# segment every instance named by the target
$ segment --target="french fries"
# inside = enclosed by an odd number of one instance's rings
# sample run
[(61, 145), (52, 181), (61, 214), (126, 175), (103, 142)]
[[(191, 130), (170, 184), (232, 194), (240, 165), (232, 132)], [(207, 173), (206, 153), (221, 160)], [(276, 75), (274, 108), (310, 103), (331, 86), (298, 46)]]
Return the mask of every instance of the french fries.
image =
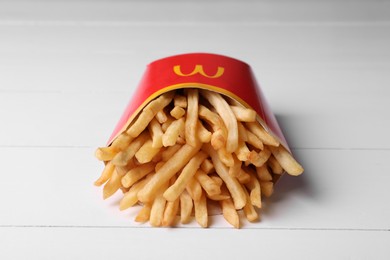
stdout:
[[(201, 227), (208, 227), (208, 205), (219, 205), (223, 216), (233, 227), (240, 228), (240, 216), (245, 216), (249, 222), (259, 221), (263, 198), (270, 197), (273, 192), (275, 182), (283, 172), (296, 176), (303, 172), (302, 166), (296, 161), (285, 147), (256, 120), (256, 112), (227, 97), (213, 91), (191, 88), (166, 92), (147, 104), (131, 124), (113, 140), (110, 146), (97, 148), (95, 156), (106, 164), (100, 176), (95, 182), (96, 186), (104, 185), (102, 198), (107, 199), (120, 189), (124, 193), (119, 205), (122, 211), (139, 204), (143, 205), (134, 220), (138, 222), (148, 222), (153, 226), (173, 226), (177, 223), (186, 224), (194, 218)], [(237, 214), (242, 210), (244, 214)]]

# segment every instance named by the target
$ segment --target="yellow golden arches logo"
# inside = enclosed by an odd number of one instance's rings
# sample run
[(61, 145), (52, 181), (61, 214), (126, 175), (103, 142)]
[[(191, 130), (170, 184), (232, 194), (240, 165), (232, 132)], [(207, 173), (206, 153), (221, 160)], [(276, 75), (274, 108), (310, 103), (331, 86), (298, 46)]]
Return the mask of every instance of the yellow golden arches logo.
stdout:
[(191, 76), (199, 73), (200, 74), (205, 77), (210, 78), (218, 78), (222, 76), (224, 72), (224, 68), (222, 67), (217, 67), (217, 72), (213, 75), (208, 75), (204, 72), (203, 67), (202, 65), (196, 65), (194, 69), (191, 73), (186, 74), (182, 73), (180, 66), (181, 65), (177, 65), (173, 67), (173, 71), (176, 72), (174, 73), (180, 76)]

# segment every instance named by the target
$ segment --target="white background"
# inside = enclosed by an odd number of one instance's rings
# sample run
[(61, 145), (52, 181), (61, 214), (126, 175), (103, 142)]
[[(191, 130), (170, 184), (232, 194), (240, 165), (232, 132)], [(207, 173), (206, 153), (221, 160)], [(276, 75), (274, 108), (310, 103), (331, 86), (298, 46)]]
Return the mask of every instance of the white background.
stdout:
[[(0, 1), (0, 259), (113, 259), (117, 257), (137, 259), (175, 258), (180, 259), (236, 259), (253, 258), (274, 259), (389, 259), (390, 255), (390, 112), (390, 3), (386, 1), (265, 1), (156, 1), (58, 1)], [(300, 177), (283, 177), (276, 187), (275, 194), (265, 202), (259, 223), (252, 224), (244, 223), (241, 230), (233, 230), (218, 216), (211, 218), (211, 228), (199, 229), (196, 224), (173, 229), (155, 228), (133, 222), (135, 211), (118, 211), (118, 195), (103, 202), (100, 188), (92, 185), (104, 166), (93, 157), (96, 147), (104, 145), (137, 85), (147, 64), (156, 59), (187, 52), (210, 52), (232, 56), (250, 64), (283, 130), (294, 153), (307, 171)]]

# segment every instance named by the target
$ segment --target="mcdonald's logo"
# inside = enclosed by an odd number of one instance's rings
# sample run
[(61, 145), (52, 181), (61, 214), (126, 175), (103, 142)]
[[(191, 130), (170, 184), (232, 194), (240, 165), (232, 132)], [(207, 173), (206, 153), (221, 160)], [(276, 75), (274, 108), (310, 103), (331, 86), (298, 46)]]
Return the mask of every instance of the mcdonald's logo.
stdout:
[(210, 78), (218, 78), (222, 76), (224, 72), (224, 68), (222, 67), (217, 67), (217, 72), (213, 75), (209, 75), (204, 72), (203, 67), (202, 65), (196, 65), (194, 69), (191, 73), (186, 74), (182, 73), (180, 66), (181, 65), (177, 65), (173, 67), (173, 71), (176, 72), (174, 73), (180, 76), (192, 76), (196, 74), (200, 74), (205, 77)]

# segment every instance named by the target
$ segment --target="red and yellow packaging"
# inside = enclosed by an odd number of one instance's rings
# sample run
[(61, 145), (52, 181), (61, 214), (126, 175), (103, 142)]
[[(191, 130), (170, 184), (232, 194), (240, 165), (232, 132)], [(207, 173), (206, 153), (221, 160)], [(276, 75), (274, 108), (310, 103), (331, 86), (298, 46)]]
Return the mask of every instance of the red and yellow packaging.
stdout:
[(275, 117), (270, 108), (261, 89), (256, 80), (250, 66), (244, 62), (236, 59), (221, 55), (205, 53), (188, 53), (169, 57), (154, 61), (148, 65), (144, 74), (135, 92), (108, 141), (108, 146), (120, 134), (125, 131), (138, 114), (149, 102), (165, 92), (177, 89), (188, 88), (197, 88), (211, 90), (227, 96), (239, 102), (245, 107), (254, 109), (257, 113), (258, 122), (273, 136), (278, 139), (285, 148), (290, 151), (288, 145)]

